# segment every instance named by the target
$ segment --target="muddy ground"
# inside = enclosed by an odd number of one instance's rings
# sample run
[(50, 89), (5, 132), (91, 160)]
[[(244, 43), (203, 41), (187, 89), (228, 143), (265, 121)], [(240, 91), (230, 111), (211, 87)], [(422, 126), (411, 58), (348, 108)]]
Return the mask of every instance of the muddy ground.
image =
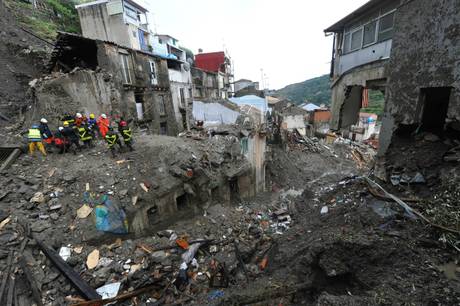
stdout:
[[(138, 150), (111, 158), (101, 142), (91, 151), (65, 155), (51, 154), (46, 158), (22, 156), (1, 180), (3, 187), (1, 197), (3, 215), (12, 217), (1, 231), (2, 243), (9, 248), (2, 249), (0, 265), (6, 270), (9, 249), (19, 250), (25, 236), (20, 225), (25, 219), (34, 234), (58, 252), (65, 245), (72, 250), (67, 262), (93, 289), (111, 283), (121, 283), (119, 293), (134, 291), (145, 286), (154, 286), (149, 292), (119, 304), (126, 305), (304, 305), (457, 305), (460, 301), (460, 289), (458, 279), (458, 253), (446, 239), (446, 233), (430, 226), (419, 218), (414, 220), (394, 202), (386, 202), (372, 195), (361, 176), (368, 173), (368, 167), (359, 169), (346, 143), (323, 147), (319, 153), (273, 147), (271, 160), (268, 166), (269, 191), (249, 200), (234, 202), (231, 206), (217, 203), (184, 213), (179, 220), (172, 220), (139, 236), (98, 235), (91, 217), (77, 220), (77, 209), (81, 207), (86, 183), (102, 193), (111, 191), (124, 208), (130, 209), (132, 196), (142, 193), (139, 182), (151, 175), (149, 165), (159, 168), (186, 162), (185, 155), (197, 154), (210, 145), (199, 141), (158, 136), (136, 135)], [(26, 246), (24, 253), (38, 281), (44, 303), (49, 306), (78, 303), (80, 295), (39, 250), (32, 238)], [(409, 186), (385, 184), (386, 188), (401, 197), (411, 197), (422, 193), (425, 199), (411, 204), (420, 210), (442, 194), (456, 194), (446, 179), (444, 184)], [(196, 262), (188, 264), (186, 284), (178, 284), (180, 266), (186, 251), (177, 246), (177, 237), (190, 241), (205, 241), (195, 256)], [(20, 269), (16, 269), (19, 286), (16, 290), (17, 297), (25, 306), (32, 301), (26, 280)], [(209, 283), (217, 264), (224, 264), (228, 282), (218, 285)], [(30, 199), (39, 190), (47, 195), (58, 192), (58, 197), (47, 197), (44, 203), (31, 203)], [(89, 269), (86, 263), (89, 253), (99, 250), (100, 261), (95, 268)], [(156, 146), (149, 147), (150, 141), (155, 141)], [(117, 163), (121, 159), (129, 162)]]

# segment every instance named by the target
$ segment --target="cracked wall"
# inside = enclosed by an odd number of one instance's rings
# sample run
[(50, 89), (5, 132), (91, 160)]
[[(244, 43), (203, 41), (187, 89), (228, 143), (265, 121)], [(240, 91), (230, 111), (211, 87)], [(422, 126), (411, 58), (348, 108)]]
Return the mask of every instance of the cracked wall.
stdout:
[(399, 125), (416, 125), (420, 124), (423, 112), (423, 102), (421, 95), (423, 88), (444, 87), (452, 87), (451, 92), (447, 117), (452, 120), (460, 120), (460, 2), (456, 0), (441, 0), (437, 1), (425, 0), (405, 1), (397, 11), (393, 41), (393, 48), (388, 68), (389, 78), (386, 95), (386, 102), (380, 141), (379, 156), (384, 156), (391, 143), (394, 132)]

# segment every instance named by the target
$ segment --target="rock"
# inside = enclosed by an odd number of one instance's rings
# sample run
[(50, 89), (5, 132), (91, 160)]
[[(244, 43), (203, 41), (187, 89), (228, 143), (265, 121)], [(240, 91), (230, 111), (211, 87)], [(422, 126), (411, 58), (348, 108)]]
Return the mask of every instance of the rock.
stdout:
[(77, 177), (72, 174), (67, 174), (63, 176), (63, 179), (66, 183), (70, 184), (76, 181)]
[(120, 190), (119, 194), (121, 194), (119, 195), (123, 197), (126, 196), (128, 193), (128, 189), (122, 189), (124, 190)]
[(162, 251), (156, 251), (150, 255), (151, 260), (155, 263), (161, 263), (167, 258), (168, 254), (166, 252)]
[(45, 202), (45, 197), (43, 193), (41, 192), (36, 192), (32, 198), (30, 200), (31, 203), (36, 203), (40, 204)]
[(60, 204), (56, 204), (51, 206), (50, 206), (49, 210), (51, 211), (60, 209), (61, 207), (62, 209), (62, 205)]
[(42, 220), (35, 222), (31, 225), (31, 228), (32, 232), (41, 232), (45, 230), (46, 229), (50, 228), (51, 225), (47, 222)]

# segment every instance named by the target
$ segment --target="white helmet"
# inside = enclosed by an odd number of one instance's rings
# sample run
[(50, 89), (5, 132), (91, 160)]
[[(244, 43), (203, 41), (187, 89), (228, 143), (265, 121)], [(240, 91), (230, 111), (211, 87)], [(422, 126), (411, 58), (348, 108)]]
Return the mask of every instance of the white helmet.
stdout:
[(63, 127), (59, 127), (58, 129), (59, 131), (63, 131), (64, 128)]
[(106, 114), (102, 114), (101, 117), (105, 119), (107, 118)]
[(41, 118), (40, 122), (44, 124), (48, 123), (48, 122), (45, 118)]
[(82, 118), (82, 114), (80, 113), (76, 113), (76, 117), (78, 118)]

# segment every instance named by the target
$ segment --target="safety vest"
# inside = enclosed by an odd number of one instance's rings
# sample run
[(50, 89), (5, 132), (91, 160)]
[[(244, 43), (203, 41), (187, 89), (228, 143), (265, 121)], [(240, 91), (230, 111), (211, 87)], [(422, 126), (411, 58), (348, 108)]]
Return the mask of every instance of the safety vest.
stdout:
[(77, 129), (79, 130), (78, 131), (80, 139), (83, 141), (91, 140), (92, 138), (92, 136), (87, 132), (86, 128), (82, 127), (81, 127)]
[(132, 137), (132, 132), (130, 128), (124, 130), (122, 130), (122, 134), (124, 141), (130, 141)]
[(113, 147), (117, 141), (118, 137), (116, 134), (106, 134), (105, 138), (109, 146), (109, 148)]
[(31, 128), (33, 129), (29, 129), (28, 136), (29, 141), (34, 141), (36, 142), (41, 141), (41, 133), (39, 129), (37, 128)]

